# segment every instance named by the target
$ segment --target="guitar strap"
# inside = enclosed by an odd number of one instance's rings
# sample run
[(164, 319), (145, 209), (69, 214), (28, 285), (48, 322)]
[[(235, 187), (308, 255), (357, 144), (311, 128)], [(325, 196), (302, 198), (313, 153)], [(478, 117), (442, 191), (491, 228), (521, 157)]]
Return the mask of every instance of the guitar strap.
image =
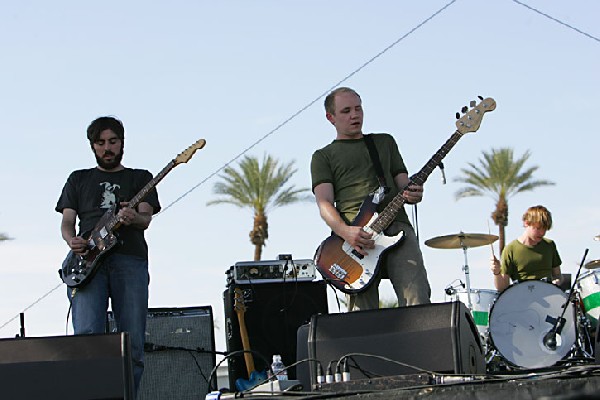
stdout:
[(366, 145), (368, 150), (376, 172), (378, 181), (379, 181), (380, 187), (384, 188), (385, 193), (389, 192), (389, 188), (386, 184), (385, 177), (382, 166), (380, 160), (379, 155), (373, 140), (372, 134), (368, 134), (363, 136), (364, 137), (364, 141)]

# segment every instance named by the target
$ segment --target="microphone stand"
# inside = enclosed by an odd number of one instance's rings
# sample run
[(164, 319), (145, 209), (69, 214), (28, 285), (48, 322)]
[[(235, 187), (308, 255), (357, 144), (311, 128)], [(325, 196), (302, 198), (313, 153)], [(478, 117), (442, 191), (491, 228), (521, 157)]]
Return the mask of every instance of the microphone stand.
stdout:
[(557, 346), (556, 337), (558, 335), (561, 333), (565, 323), (564, 315), (568, 305), (572, 300), (573, 295), (575, 286), (578, 281), (579, 276), (583, 265), (588, 253), (589, 249), (585, 249), (585, 251), (578, 270), (575, 279), (574, 279), (568, 296), (565, 303), (562, 307), (562, 311), (559, 317), (555, 321), (552, 327), (548, 333), (544, 336), (543, 341), (544, 346), (550, 350), (555, 351)]

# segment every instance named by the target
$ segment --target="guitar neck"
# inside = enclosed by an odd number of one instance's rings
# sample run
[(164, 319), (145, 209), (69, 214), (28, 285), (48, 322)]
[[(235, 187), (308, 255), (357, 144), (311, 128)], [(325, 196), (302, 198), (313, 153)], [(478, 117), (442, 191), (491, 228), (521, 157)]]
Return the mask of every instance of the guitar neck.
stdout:
[(397, 195), (393, 198), (370, 226), (371, 229), (377, 233), (380, 233), (390, 225), (406, 201), (401, 195), (410, 185), (414, 184), (422, 186), (435, 168), (439, 165), (444, 158), (463, 135), (457, 129), (453, 134), (430, 159), (420, 171), (410, 177), (409, 182), (405, 187), (401, 189)]
[[(177, 165), (174, 160), (172, 160), (135, 195), (129, 202), (128, 206), (132, 208), (136, 208), (143, 200), (150, 191), (155, 188), (162, 179)], [(120, 222), (118, 217), (115, 213), (108, 225), (109, 229), (116, 229), (120, 226)]]
[(248, 335), (247, 330), (245, 323), (244, 312), (240, 310), (236, 311), (240, 329), (240, 335), (244, 352), (244, 358), (246, 365), (248, 376), (250, 377), (251, 373), (256, 370), (255, 369), (253, 358), (250, 352), (251, 349)]

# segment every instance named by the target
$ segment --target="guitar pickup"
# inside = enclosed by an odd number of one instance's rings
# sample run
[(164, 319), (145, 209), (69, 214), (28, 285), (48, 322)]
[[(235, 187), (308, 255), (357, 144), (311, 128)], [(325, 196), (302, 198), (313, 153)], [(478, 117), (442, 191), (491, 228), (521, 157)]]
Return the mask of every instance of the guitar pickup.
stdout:
[(362, 260), (364, 257), (364, 255), (363, 255), (356, 250), (355, 249), (351, 251), (352, 254), (357, 257), (357, 258)]

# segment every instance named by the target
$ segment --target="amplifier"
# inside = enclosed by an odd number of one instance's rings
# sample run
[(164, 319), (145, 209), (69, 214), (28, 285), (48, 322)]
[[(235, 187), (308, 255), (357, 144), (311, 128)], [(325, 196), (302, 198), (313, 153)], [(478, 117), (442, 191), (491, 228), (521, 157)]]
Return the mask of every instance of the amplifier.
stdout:
[(278, 283), (282, 282), (313, 281), (316, 277), (316, 269), (313, 260), (308, 259), (292, 260), (290, 259), (284, 260), (267, 260), (247, 262), (238, 262), (228, 270), (229, 280), (237, 284)]

